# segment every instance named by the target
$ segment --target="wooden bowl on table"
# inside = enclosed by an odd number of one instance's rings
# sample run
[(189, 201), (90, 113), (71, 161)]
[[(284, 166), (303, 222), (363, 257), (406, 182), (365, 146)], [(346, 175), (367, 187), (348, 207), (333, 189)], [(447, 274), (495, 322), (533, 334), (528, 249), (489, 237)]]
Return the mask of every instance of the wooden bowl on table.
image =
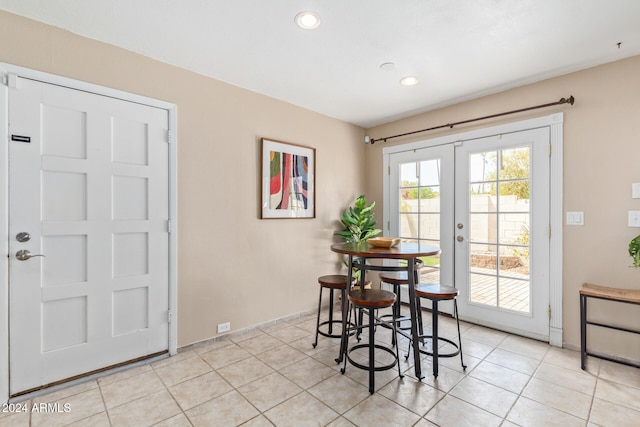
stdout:
[(401, 239), (400, 238), (380, 237), (372, 238), (366, 240), (368, 244), (375, 247), (387, 248), (391, 248), (396, 246), (400, 243)]

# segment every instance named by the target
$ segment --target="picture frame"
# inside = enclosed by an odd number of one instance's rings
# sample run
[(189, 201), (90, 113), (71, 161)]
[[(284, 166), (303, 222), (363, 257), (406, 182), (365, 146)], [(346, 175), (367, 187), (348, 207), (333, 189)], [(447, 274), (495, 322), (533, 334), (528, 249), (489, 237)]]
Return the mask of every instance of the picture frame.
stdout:
[(310, 218), (315, 218), (315, 148), (265, 138), (261, 138), (261, 219)]

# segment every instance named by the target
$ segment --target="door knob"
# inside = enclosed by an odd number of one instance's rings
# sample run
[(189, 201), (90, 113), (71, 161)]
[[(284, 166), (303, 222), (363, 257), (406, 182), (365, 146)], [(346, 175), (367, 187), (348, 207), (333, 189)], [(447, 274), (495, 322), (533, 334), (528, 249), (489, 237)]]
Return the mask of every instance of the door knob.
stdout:
[(41, 254), (31, 254), (29, 250), (20, 250), (16, 252), (16, 258), (21, 261), (25, 261), (28, 260), (33, 257), (45, 257), (45, 255)]
[(458, 229), (461, 229), (465, 226), (461, 223), (458, 223), (457, 226)]
[(463, 242), (464, 239), (462, 235), (458, 235), (460, 236), (457, 236), (456, 240), (459, 242)]

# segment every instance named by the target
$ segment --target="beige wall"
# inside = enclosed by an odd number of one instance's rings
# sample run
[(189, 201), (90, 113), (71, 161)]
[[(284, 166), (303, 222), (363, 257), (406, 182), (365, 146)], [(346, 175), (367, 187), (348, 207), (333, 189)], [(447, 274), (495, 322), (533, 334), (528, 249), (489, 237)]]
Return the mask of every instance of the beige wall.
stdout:
[[(233, 331), (312, 309), (317, 305), (317, 276), (336, 272), (341, 267), (338, 257), (329, 251), (340, 212), (365, 189), (362, 162), (364, 155), (363, 130), (358, 127), (129, 52), (4, 12), (0, 12), (0, 61), (175, 103), (178, 111), (178, 249), (179, 253), (178, 302), (178, 345), (181, 346), (216, 336), (216, 324), (230, 321)], [(259, 220), (259, 149), (261, 136), (316, 147), (317, 218), (313, 219)]]
[[(629, 240), (640, 233), (640, 229), (627, 227), (627, 210), (640, 210), (640, 199), (631, 199), (631, 184), (640, 180), (640, 56), (623, 60), (470, 101), (380, 126), (366, 131), (372, 139), (554, 101), (573, 95), (576, 99), (575, 105), (548, 108), (440, 131), (433, 131), (367, 147), (367, 192), (373, 200), (382, 201), (382, 147), (427, 139), (489, 126), (542, 116), (564, 111), (564, 189), (563, 211), (584, 211), (585, 226), (563, 226), (563, 318), (564, 340), (569, 347), (578, 348), (580, 344), (578, 288), (585, 282), (631, 289), (640, 289), (640, 270), (633, 269), (627, 251)], [(640, 339), (636, 336), (594, 328), (589, 340), (595, 350), (634, 360), (640, 360)], [(592, 315), (609, 318), (617, 323), (639, 328), (640, 307), (592, 303)], [(382, 209), (378, 206), (378, 215), (382, 215)]]
[[(233, 331), (314, 308), (317, 295), (316, 276), (337, 271), (340, 262), (328, 250), (340, 211), (365, 189), (370, 200), (378, 201), (378, 216), (382, 217), (382, 147), (564, 111), (564, 211), (585, 211), (585, 227), (564, 227), (564, 339), (571, 348), (579, 346), (578, 288), (584, 281), (639, 290), (640, 271), (629, 268), (630, 260), (626, 253), (627, 242), (640, 231), (626, 227), (627, 210), (640, 210), (640, 200), (630, 199), (631, 182), (640, 182), (640, 56), (474, 100), (371, 129), (366, 133), (375, 138), (542, 103), (573, 95), (577, 105), (551, 108), (393, 141), (367, 146), (361, 143), (365, 132), (357, 127), (120, 49), (0, 11), (0, 61), (172, 102), (178, 105), (179, 314), (179, 346), (213, 337), (217, 323), (231, 322)], [(317, 218), (312, 220), (259, 220), (259, 140), (262, 136), (317, 147)], [(625, 343), (622, 335), (599, 332), (592, 337), (595, 349), (639, 361), (640, 340), (634, 338)], [(640, 315), (636, 307), (622, 309), (601, 305), (594, 308), (594, 315), (610, 316), (620, 323), (636, 322)]]

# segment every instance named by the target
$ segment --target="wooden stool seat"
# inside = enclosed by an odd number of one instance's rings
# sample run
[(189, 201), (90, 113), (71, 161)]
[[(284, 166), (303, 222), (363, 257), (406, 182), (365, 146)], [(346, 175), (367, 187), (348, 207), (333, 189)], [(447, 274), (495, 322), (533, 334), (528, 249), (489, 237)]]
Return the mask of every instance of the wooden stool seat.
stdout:
[(368, 308), (385, 308), (394, 304), (397, 298), (395, 294), (388, 291), (377, 289), (367, 289), (365, 290), (354, 290), (349, 293), (348, 298), (350, 302), (358, 306)]
[(337, 275), (327, 275), (319, 277), (318, 281), (321, 286), (328, 288), (337, 289), (346, 288), (348, 284), (348, 277), (345, 275), (341, 275), (335, 274)]
[[(406, 271), (399, 272), (383, 272), (379, 274), (380, 281), (396, 285), (404, 285), (408, 284), (408, 277)], [(415, 270), (418, 271), (424, 266), (424, 262), (419, 259), (415, 259)]]
[(379, 277), (382, 282), (393, 284), (404, 285), (408, 284), (407, 272), (383, 272), (385, 273), (380, 273)]
[(458, 289), (453, 287), (439, 284), (421, 284), (415, 287), (415, 291), (416, 295), (423, 298), (431, 299), (446, 300), (453, 299), (457, 297), (459, 293)]

